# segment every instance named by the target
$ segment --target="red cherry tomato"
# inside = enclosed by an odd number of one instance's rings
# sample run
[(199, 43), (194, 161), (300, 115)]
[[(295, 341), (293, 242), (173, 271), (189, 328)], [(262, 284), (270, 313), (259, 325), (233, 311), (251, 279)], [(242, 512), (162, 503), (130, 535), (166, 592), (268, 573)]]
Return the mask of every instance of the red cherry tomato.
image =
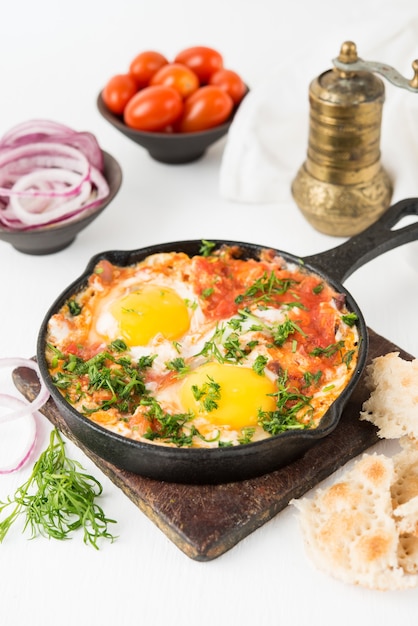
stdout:
[(120, 74), (112, 77), (108, 82), (102, 91), (102, 98), (107, 108), (114, 113), (118, 115), (122, 114), (127, 103), (138, 90), (137, 85), (133, 77), (128, 74)]
[(178, 63), (169, 63), (156, 72), (149, 83), (152, 85), (165, 85), (175, 88), (180, 94), (184, 98), (189, 96), (199, 88), (199, 79), (195, 73), (185, 65)]
[(131, 62), (129, 68), (129, 72), (136, 80), (138, 88), (142, 88), (148, 85), (153, 75), (162, 67), (168, 63), (168, 61), (161, 53), (154, 51), (145, 51), (138, 54)]
[(175, 62), (184, 64), (197, 74), (198, 77), (201, 84), (207, 84), (212, 74), (223, 67), (223, 58), (219, 52), (211, 48), (203, 46), (197, 46), (180, 51), (174, 59)]
[(222, 89), (215, 86), (208, 85), (200, 88), (185, 100), (183, 114), (175, 128), (180, 132), (194, 132), (208, 129), (218, 125), (226, 121), (232, 112), (233, 106), (233, 99)]
[(235, 71), (227, 69), (221, 69), (216, 72), (210, 77), (209, 84), (217, 86), (226, 91), (231, 97), (236, 105), (240, 103), (247, 91), (247, 87), (241, 78)]
[(167, 126), (175, 122), (181, 116), (183, 109), (183, 100), (179, 93), (173, 88), (161, 85), (146, 87), (133, 96), (126, 106), (124, 112), (124, 121), (126, 125), (137, 130), (154, 131), (162, 130)]

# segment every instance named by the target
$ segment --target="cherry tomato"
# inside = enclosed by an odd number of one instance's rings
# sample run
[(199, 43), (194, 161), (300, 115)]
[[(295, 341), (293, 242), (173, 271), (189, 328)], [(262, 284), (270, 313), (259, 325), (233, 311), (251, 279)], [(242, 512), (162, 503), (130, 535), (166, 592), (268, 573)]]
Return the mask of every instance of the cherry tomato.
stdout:
[(158, 52), (152, 51), (145, 51), (138, 54), (131, 62), (129, 68), (129, 72), (136, 80), (138, 88), (142, 88), (148, 85), (153, 75), (162, 67), (168, 63), (168, 61), (163, 55)]
[(198, 77), (201, 84), (207, 84), (212, 74), (223, 67), (223, 58), (219, 52), (211, 48), (203, 46), (196, 46), (181, 51), (174, 59), (175, 62), (184, 64), (197, 74)]
[(247, 91), (247, 87), (241, 78), (235, 71), (227, 69), (221, 69), (216, 72), (210, 77), (209, 84), (217, 86), (226, 91), (231, 97), (235, 105), (240, 103)]
[(209, 85), (200, 88), (185, 100), (183, 114), (175, 128), (180, 132), (194, 132), (208, 129), (218, 125), (226, 121), (231, 113), (233, 108), (233, 100), (224, 90), (215, 86)]
[(128, 74), (119, 74), (112, 77), (108, 82), (102, 91), (102, 96), (104, 103), (109, 110), (118, 115), (122, 114), (127, 103), (138, 90), (137, 85), (133, 77)]
[(125, 107), (124, 114), (124, 121), (126, 125), (137, 130), (154, 131), (163, 130), (166, 126), (171, 124), (179, 118), (183, 110), (183, 100), (179, 93), (173, 88), (162, 85), (147, 86), (134, 95)]
[(199, 88), (199, 79), (195, 73), (185, 65), (178, 63), (169, 63), (156, 72), (149, 83), (152, 85), (165, 85), (175, 88), (180, 94), (184, 98), (189, 96)]

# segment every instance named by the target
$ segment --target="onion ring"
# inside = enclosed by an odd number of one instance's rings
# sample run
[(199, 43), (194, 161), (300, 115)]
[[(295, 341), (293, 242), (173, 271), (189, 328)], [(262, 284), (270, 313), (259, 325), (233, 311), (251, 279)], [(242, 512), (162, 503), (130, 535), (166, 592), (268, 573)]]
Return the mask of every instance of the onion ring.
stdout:
[[(28, 405), (22, 400), (18, 398), (4, 394), (0, 394), (0, 406), (5, 406), (9, 408), (23, 408), (27, 412), (18, 419), (19, 424), (1, 423), (0, 428), (1, 433), (0, 442), (0, 474), (11, 473), (18, 470), (28, 461), (35, 446), (37, 434), (36, 423), (34, 413), (28, 411)], [(16, 445), (16, 428), (18, 428), (19, 440), (17, 447)]]
[[(92, 190), (91, 184), (87, 181), (84, 181), (79, 190), (77, 197), (70, 198), (61, 203), (57, 206), (51, 206), (50, 202), (44, 207), (44, 211), (40, 213), (32, 211), (30, 207), (25, 207), (21, 198), (13, 196), (10, 199), (11, 207), (14, 211), (16, 216), (25, 224), (30, 225), (41, 225), (45, 223), (45, 212), (48, 211), (48, 222), (50, 222), (67, 215), (79, 208), (83, 208), (91, 194)], [(52, 181), (66, 182), (70, 184), (78, 182), (79, 177), (71, 171), (57, 168), (48, 172), (49, 171), (34, 172), (21, 177), (14, 186), (13, 189), (21, 190), (37, 184), (37, 182), (45, 180)]]
[[(40, 374), (39, 366), (34, 360), (15, 357), (16, 358), (0, 358), (0, 368), (26, 367), (34, 370), (40, 382), (40, 389), (38, 394), (32, 402), (6, 394), (0, 394), (0, 405), (15, 410), (0, 416), (0, 428), (1, 432), (0, 443), (0, 474), (10, 473), (18, 470), (28, 461), (35, 446), (37, 432), (35, 416), (37, 412), (47, 401), (50, 395), (48, 390)], [(17, 452), (14, 446), (16, 431), (15, 426), (19, 429), (22, 439), (17, 446)], [(18, 424), (10, 424), (17, 420)]]
[(33, 120), (21, 124), (9, 130), (0, 140), (0, 225), (11, 230), (31, 230), (73, 219), (81, 213), (95, 208), (109, 193), (109, 187), (103, 175), (104, 160), (102, 151), (94, 135), (88, 132), (77, 132), (61, 124), (46, 120)]
[(9, 368), (22, 367), (34, 370), (37, 375), (40, 382), (40, 389), (38, 394), (34, 400), (29, 403), (25, 403), (24, 407), (18, 409), (0, 417), (0, 424), (23, 416), (30, 412), (32, 413), (40, 409), (47, 401), (50, 395), (48, 390), (41, 376), (38, 364), (34, 360), (15, 357), (8, 358), (0, 358), (0, 368)]

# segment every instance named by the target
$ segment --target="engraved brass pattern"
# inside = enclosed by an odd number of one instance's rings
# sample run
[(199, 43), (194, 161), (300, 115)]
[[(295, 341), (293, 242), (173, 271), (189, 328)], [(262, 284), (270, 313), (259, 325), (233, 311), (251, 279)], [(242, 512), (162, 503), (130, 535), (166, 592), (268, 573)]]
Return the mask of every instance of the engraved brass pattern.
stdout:
[(381, 167), (373, 178), (367, 182), (350, 185), (345, 184), (341, 185), (315, 179), (308, 173), (304, 164), (300, 169), (292, 185), (292, 192), (298, 203), (299, 208), (309, 223), (317, 230), (325, 234), (333, 236), (350, 237), (362, 231), (368, 226), (379, 218), (389, 205), (392, 195), (393, 189), (391, 181), (385, 170)]

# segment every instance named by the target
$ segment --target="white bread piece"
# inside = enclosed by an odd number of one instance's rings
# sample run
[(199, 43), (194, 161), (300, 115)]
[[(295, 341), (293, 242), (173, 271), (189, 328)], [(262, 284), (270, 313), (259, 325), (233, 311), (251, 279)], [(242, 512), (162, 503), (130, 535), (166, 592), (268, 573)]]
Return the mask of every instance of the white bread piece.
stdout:
[(410, 515), (418, 504), (418, 441), (409, 437), (403, 437), (398, 441), (401, 447), (401, 451), (393, 457), (393, 461), (395, 473), (395, 479), (391, 485), (392, 503), (395, 515), (397, 515), (398, 510)]
[(406, 574), (414, 575), (418, 575), (418, 537), (410, 534), (405, 534), (400, 536), (398, 551), (398, 560), (401, 567), (402, 567)]
[(418, 537), (418, 496), (417, 496), (397, 507), (392, 511), (397, 524), (397, 530), (399, 535), (406, 534), (410, 534)]
[(391, 487), (393, 513), (399, 537), (398, 561), (406, 573), (413, 574), (418, 574), (418, 441), (405, 437), (400, 440), (402, 451), (393, 458), (395, 474), (395, 479)]
[[(395, 479), (394, 461), (384, 455), (364, 454), (345, 475), (342, 480), (323, 490), (318, 489), (313, 498), (304, 498), (290, 502), (300, 511), (299, 520), (308, 555), (319, 569), (344, 582), (379, 590), (389, 590), (410, 588), (418, 585), (418, 576), (405, 573), (414, 570), (413, 562), (418, 562), (413, 554), (412, 563), (408, 562), (407, 545), (400, 545), (395, 519), (392, 515), (392, 501), (390, 488)], [(413, 543), (413, 551), (418, 552), (418, 544)], [(405, 571), (398, 560), (405, 564)]]
[(395, 477), (391, 487), (392, 504), (394, 516), (400, 520), (398, 526), (400, 532), (418, 533), (418, 442), (408, 437), (404, 437), (399, 440), (402, 450), (396, 455), (393, 458)]
[(360, 415), (360, 419), (370, 421), (378, 427), (378, 437), (390, 439), (408, 436), (418, 439), (418, 359), (407, 361), (399, 357), (399, 352), (392, 352), (374, 359), (367, 369), (365, 381), (367, 386), (371, 391), (369, 399), (364, 402)]

